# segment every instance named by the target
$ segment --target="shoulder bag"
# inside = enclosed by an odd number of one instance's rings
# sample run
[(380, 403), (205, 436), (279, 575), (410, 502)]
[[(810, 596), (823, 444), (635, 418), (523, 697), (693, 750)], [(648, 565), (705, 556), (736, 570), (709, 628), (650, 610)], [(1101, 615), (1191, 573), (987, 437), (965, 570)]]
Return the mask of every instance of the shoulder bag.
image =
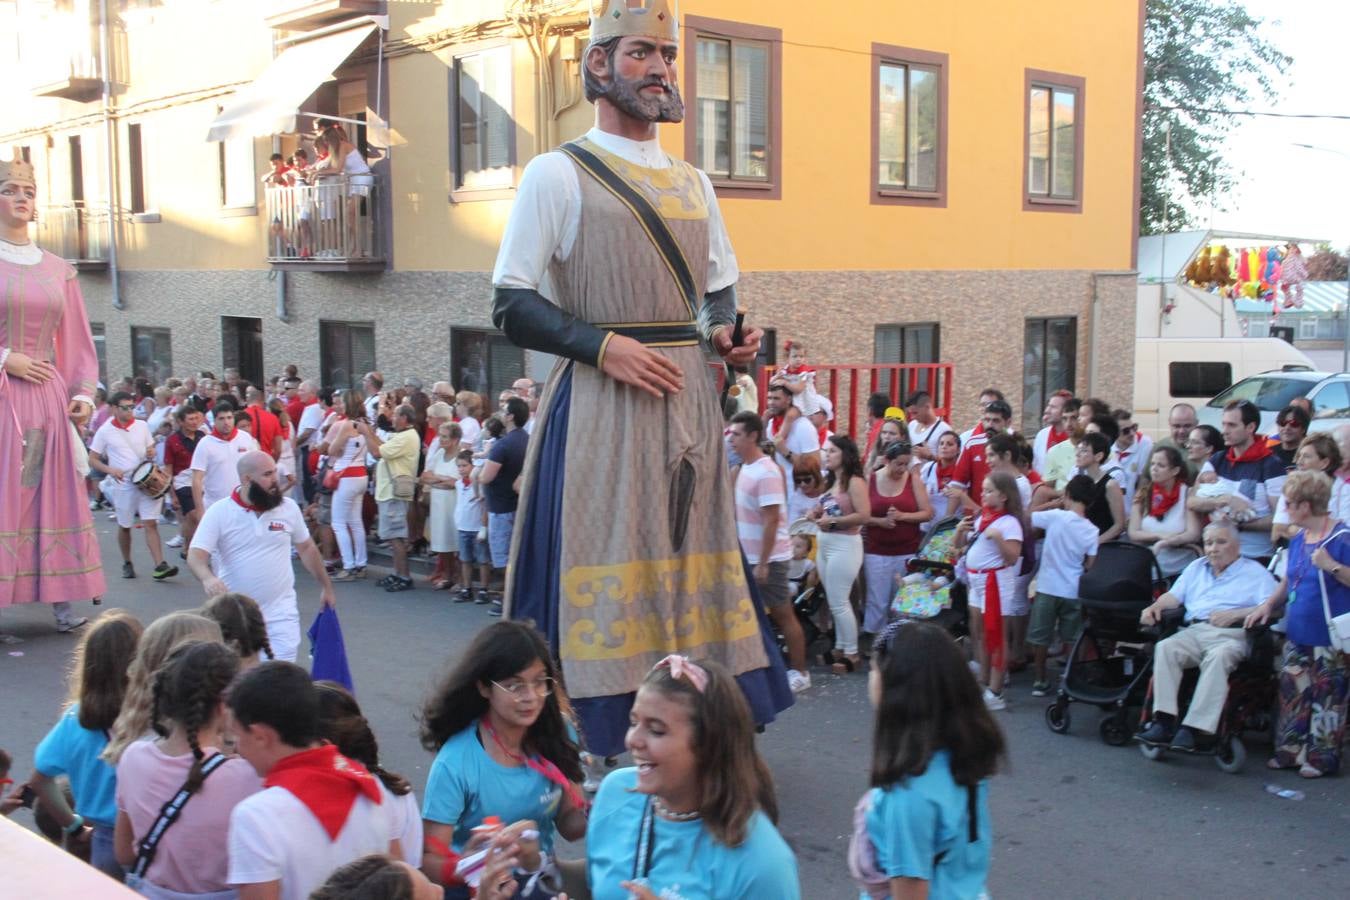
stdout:
[[(158, 817), (137, 847), (137, 858), (127, 876), (127, 883), (134, 888), (145, 880), (146, 873), (153, 862), (159, 845), (168, 829), (177, 821), (184, 807), (193, 795), (188, 789), (186, 780), (178, 791), (162, 807)], [(229, 759), (218, 751), (203, 762), (202, 771), (203, 784), (208, 777)]]
[[(1330, 607), (1324, 571), (1319, 566), (1318, 571), (1319, 583), (1324, 614), (1329, 633), (1330, 645), (1333, 649), (1343, 653), (1350, 653), (1350, 612), (1344, 613), (1338, 616), (1333, 616)], [(1344, 529), (1338, 529), (1328, 538), (1347, 533)]]

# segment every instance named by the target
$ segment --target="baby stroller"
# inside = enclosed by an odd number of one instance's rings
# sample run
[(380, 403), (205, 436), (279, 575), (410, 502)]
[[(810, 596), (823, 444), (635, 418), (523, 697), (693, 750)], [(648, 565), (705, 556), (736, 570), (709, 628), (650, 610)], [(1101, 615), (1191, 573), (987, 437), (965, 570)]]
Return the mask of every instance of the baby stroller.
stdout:
[(1159, 636), (1139, 623), (1142, 611), (1165, 592), (1167, 585), (1152, 551), (1145, 546), (1114, 541), (1100, 545), (1094, 565), (1082, 575), (1078, 589), (1085, 622), (1081, 633), (1074, 643), (1055, 699), (1046, 707), (1045, 716), (1048, 727), (1057, 734), (1067, 734), (1071, 723), (1070, 702), (1090, 703), (1108, 713), (1099, 724), (1101, 739), (1113, 747), (1128, 744), (1135, 730), (1128, 708), (1143, 705), (1152, 670), (1152, 646)]
[[(890, 610), (891, 618), (922, 619), (945, 629), (956, 639), (968, 636), (968, 612), (966, 587), (955, 579), (956, 564), (960, 556), (955, 547), (955, 531), (960, 517), (953, 516), (935, 522), (922, 541), (914, 557), (907, 565), (909, 573), (926, 575), (927, 579), (902, 584), (897, 591)], [(946, 579), (936, 586), (931, 579)]]

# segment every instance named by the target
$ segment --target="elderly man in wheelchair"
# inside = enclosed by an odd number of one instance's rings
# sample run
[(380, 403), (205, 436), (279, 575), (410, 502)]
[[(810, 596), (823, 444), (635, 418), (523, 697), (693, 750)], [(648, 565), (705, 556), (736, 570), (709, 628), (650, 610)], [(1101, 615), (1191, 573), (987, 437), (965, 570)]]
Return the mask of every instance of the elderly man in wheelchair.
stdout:
[[(1165, 619), (1181, 618), (1183, 627), (1154, 646), (1153, 721), (1135, 737), (1143, 744), (1186, 752), (1212, 751), (1228, 692), (1228, 676), (1248, 654), (1249, 646), (1243, 625), (1247, 615), (1274, 593), (1276, 581), (1261, 564), (1240, 556), (1238, 526), (1228, 519), (1208, 524), (1203, 533), (1205, 556), (1189, 564), (1169, 591), (1141, 612), (1140, 620), (1143, 625), (1158, 625)], [(1178, 729), (1179, 691), (1185, 669), (1198, 666), (1201, 671), (1184, 720)]]

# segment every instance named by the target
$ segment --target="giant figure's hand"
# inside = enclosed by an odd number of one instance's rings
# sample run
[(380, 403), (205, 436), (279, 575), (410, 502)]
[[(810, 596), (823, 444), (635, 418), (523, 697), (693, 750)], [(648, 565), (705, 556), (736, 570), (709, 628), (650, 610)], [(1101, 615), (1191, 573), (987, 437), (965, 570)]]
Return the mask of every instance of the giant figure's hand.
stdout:
[(55, 366), (49, 361), (35, 359), (18, 350), (11, 350), (5, 359), (4, 368), (5, 372), (11, 376), (36, 384), (43, 384), (52, 379), (56, 373)]
[(658, 398), (681, 391), (685, 385), (683, 371), (675, 362), (632, 338), (616, 334), (609, 340), (604, 353), (602, 368), (604, 374), (622, 383), (636, 387)]
[(763, 332), (760, 328), (748, 327), (743, 331), (741, 344), (733, 347), (731, 328), (720, 328), (713, 336), (712, 341), (713, 349), (729, 364), (739, 366), (752, 364), (757, 357)]
[(90, 404), (82, 400), (71, 400), (68, 406), (67, 413), (70, 420), (78, 429), (83, 427), (89, 420), (92, 413), (92, 408)]

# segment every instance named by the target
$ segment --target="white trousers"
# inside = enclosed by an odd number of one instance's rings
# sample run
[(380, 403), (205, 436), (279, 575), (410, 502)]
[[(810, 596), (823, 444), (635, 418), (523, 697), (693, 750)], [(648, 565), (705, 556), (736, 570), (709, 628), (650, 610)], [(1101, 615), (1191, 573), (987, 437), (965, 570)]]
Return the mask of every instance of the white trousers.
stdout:
[(855, 655), (858, 651), (858, 624), (850, 602), (850, 594), (863, 562), (863, 548), (861, 535), (834, 534), (822, 531), (818, 537), (818, 549), (817, 564), (835, 626), (835, 649), (847, 655)]
[(368, 476), (340, 478), (332, 498), (332, 525), (345, 570), (367, 566), (366, 534), (363, 517), (363, 505), (368, 483)]

